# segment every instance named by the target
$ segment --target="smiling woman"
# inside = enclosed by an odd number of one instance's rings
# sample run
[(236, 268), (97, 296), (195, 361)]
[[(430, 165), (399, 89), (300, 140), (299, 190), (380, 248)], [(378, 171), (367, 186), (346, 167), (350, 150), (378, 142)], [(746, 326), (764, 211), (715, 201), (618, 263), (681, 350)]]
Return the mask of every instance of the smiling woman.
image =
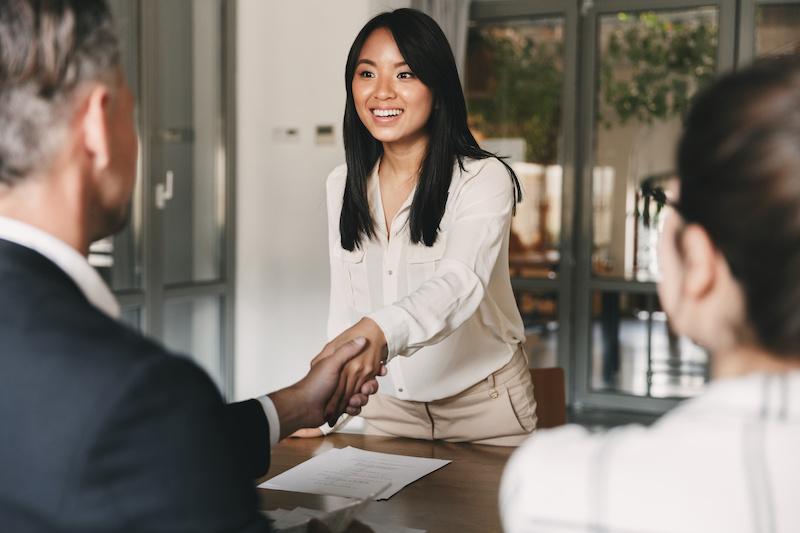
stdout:
[(408, 145), (427, 142), (426, 123), (431, 113), (433, 98), (431, 90), (416, 77), (398, 49), (391, 32), (388, 28), (378, 28), (372, 33), (363, 46), (352, 83), (353, 98), (358, 117), (373, 137), (382, 143), (392, 143), (400, 141)]
[[(385, 366), (389, 373), (380, 379), (380, 390), (356, 422), (340, 419), (339, 427), (375, 434), (505, 445), (517, 445), (536, 425), (533, 391), (523, 349), (524, 333), (511, 288), (508, 269), (508, 244), (511, 217), (520, 192), (516, 175), (501, 159), (479, 148), (467, 125), (466, 107), (451, 49), (441, 29), (431, 18), (415, 10), (401, 9), (376, 16), (361, 29), (349, 52), (345, 75), (347, 95), (344, 122), (346, 164), (334, 169), (327, 181), (331, 290), (327, 344), (312, 364), (328, 356), (340, 344), (361, 335), (368, 340), (367, 349), (344, 370), (337, 397), (328, 407), (329, 422), (333, 425), (350, 395)], [(321, 435), (313, 429), (303, 435)]]

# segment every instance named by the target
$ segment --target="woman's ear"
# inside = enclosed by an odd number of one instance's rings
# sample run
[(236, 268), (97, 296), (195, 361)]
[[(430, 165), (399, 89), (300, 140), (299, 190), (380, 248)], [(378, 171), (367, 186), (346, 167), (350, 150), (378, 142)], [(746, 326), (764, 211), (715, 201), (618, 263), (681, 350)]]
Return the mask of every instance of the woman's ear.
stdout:
[(717, 261), (722, 260), (721, 256), (717, 251), (707, 233), (702, 227), (696, 224), (690, 224), (684, 228), (679, 238), (679, 245), (681, 249), (684, 262), (684, 271), (683, 288), (684, 296), (696, 301), (704, 299), (713, 289), (717, 281)]

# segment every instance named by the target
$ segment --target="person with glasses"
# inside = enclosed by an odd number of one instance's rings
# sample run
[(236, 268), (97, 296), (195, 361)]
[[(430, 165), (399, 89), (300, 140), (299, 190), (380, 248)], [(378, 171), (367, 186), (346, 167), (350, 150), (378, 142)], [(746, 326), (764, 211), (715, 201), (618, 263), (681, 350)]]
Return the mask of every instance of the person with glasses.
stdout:
[(539, 433), (513, 454), (503, 477), (499, 502), (504, 529), (510, 533), (536, 531), (675, 532), (800, 532), (800, 508), (796, 503), (800, 482), (800, 218), (800, 56), (764, 59), (736, 73), (728, 74), (698, 95), (687, 117), (677, 153), (678, 190), (674, 199), (660, 198), (668, 206), (659, 248), (660, 271), (659, 297), (675, 331), (692, 339), (710, 353), (712, 380), (703, 394), (680, 405), (650, 427), (628, 426), (597, 434), (575, 425)]

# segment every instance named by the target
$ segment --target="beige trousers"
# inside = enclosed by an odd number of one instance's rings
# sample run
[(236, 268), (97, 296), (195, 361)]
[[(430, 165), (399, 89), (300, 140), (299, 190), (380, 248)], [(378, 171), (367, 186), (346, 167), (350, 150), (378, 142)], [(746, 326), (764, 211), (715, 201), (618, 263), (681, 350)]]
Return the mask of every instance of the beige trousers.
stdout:
[(429, 402), (421, 402), (402, 400), (378, 393), (372, 397), (361, 413), (365, 423), (364, 434), (407, 437), (430, 440), (443, 440), (451, 442), (468, 442), (501, 446), (517, 446), (526, 439), (536, 426), (536, 404), (533, 393), (533, 386), (525, 357), (520, 348), (508, 364), (479, 383), (452, 397)]

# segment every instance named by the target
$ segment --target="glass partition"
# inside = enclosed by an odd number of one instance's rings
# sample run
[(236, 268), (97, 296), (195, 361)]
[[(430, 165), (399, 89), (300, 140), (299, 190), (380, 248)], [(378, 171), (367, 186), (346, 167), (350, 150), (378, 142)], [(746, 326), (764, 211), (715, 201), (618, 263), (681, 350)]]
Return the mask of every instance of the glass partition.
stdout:
[(220, 389), (224, 391), (223, 366), (223, 305), (220, 297), (207, 296), (209, 297), (183, 298), (167, 301), (164, 307), (164, 343), (169, 349), (193, 359), (209, 373)]
[(591, 388), (596, 391), (613, 391), (633, 395), (659, 398), (692, 396), (702, 391), (707, 377), (707, 353), (685, 338), (677, 336), (671, 328), (655, 294), (600, 291), (595, 291), (592, 296), (592, 361)]
[(153, 140), (156, 208), (163, 212), (162, 237), (164, 245), (161, 257), (164, 283), (168, 285), (219, 280), (222, 276), (225, 222), (225, 156), (223, 130), (224, 91), (222, 29), (220, 22), (221, 4), (219, 0), (171, 0), (154, 3), (156, 32), (160, 53), (157, 65), (157, 111), (153, 116), (156, 135)]
[(645, 201), (643, 192), (674, 176), (674, 150), (682, 125), (681, 120), (694, 93), (712, 80), (715, 74), (718, 34), (717, 9), (711, 7), (688, 10), (647, 12), (621, 12), (599, 16), (597, 39), (597, 95), (594, 131), (592, 190), (593, 200), (593, 237), (592, 270), (596, 276), (653, 282), (658, 277), (655, 256), (656, 232), (650, 231), (643, 221), (651, 214), (643, 212)]
[(726, 20), (725, 54), (734, 49), (733, 5), (729, 2), (676, 6), (671, 2), (632, 2), (599, 2), (588, 18), (583, 47), (587, 58), (585, 71), (593, 90), (583, 89), (585, 107), (593, 111), (580, 118), (584, 125), (588, 163), (584, 168), (584, 187), (582, 220), (581, 253), (576, 297), (579, 334), (577, 360), (576, 397), (592, 406), (661, 412), (678, 399), (696, 395), (704, 389), (708, 374), (708, 358), (706, 352), (673, 332), (659, 302), (656, 287), (660, 274), (656, 253), (661, 233), (665, 192), (676, 182), (675, 150), (692, 96), (717, 76), (720, 62), (727, 64), (731, 60), (721, 53), (721, 20)]
[(561, 146), (561, 128), (564, 78), (564, 54), (565, 20), (560, 17), (516, 18), (508, 21), (474, 22), (469, 29), (466, 86), (470, 128), (483, 149), (505, 157), (517, 174), (523, 189), (523, 198), (512, 221), (509, 262), (513, 278), (555, 278), (558, 274), (560, 257), (563, 177)]

